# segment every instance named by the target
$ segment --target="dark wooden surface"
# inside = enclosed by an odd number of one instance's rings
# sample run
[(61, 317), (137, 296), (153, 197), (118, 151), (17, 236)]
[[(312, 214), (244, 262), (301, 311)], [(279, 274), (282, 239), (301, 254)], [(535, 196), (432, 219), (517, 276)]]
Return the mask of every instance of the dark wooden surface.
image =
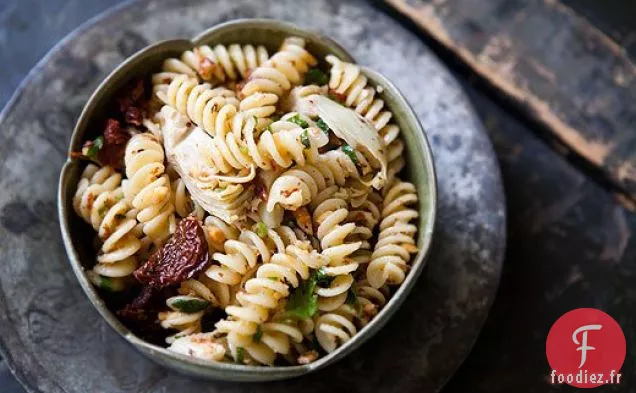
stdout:
[[(386, 0), (387, 4), (399, 14), (416, 25), (429, 37), (449, 52), (525, 116), (533, 120), (563, 146), (561, 151), (586, 162), (618, 190), (635, 200), (636, 196), (636, 135), (633, 131), (636, 117), (636, 67), (626, 50), (615, 40), (558, 0)], [(622, 13), (634, 15), (636, 3), (622, 0)], [(634, 37), (610, 28), (609, 32), (627, 44)], [(596, 10), (604, 7), (610, 1), (597, 2)], [(598, 15), (596, 11), (589, 11), (588, 15)]]
[[(636, 319), (633, 311), (636, 307), (636, 238), (636, 215), (620, 205), (616, 185), (628, 191), (630, 184), (618, 182), (606, 160), (594, 162), (579, 152), (591, 166), (566, 155), (544, 135), (552, 131), (549, 124), (538, 125), (532, 111), (518, 111), (502, 98), (507, 92), (495, 91), (470, 74), (471, 65), (456, 59), (449, 60), (440, 53), (463, 81), (479, 115), (488, 129), (501, 164), (508, 201), (509, 241), (501, 288), (485, 328), (471, 355), (445, 389), (444, 393), (467, 392), (559, 392), (573, 390), (547, 384), (548, 367), (544, 353), (545, 338), (552, 323), (565, 312), (578, 307), (596, 307), (608, 312), (618, 320), (626, 335), (628, 350), (622, 385), (602, 390), (634, 392), (636, 384)], [(18, 0), (0, 4), (0, 64), (4, 64), (0, 79), (0, 105), (4, 104), (18, 82), (45, 51), (78, 23), (118, 1), (56, 1), (42, 2)], [(560, 19), (559, 29), (572, 29), (593, 24), (633, 52), (634, 33), (625, 8), (616, 8), (616, 1), (589, 2), (577, 0), (567, 3), (586, 20), (576, 17), (576, 26)], [(583, 126), (574, 130), (584, 141), (617, 141), (627, 147), (636, 136), (633, 122), (602, 129), (599, 139), (584, 139), (600, 130)], [(585, 61), (597, 62), (615, 54), (602, 47), (599, 55), (573, 64), (559, 61), (561, 51), (552, 53), (556, 78), (553, 86), (563, 87), (570, 71), (586, 66)], [(571, 11), (553, 2), (527, 1), (507, 1), (513, 7), (555, 9), (555, 15), (574, 17)], [(16, 384), (0, 365), (0, 392), (21, 392)], [(485, 23), (487, 11), (498, 0), (480, 0), (483, 11), (472, 15), (476, 23)], [(624, 97), (607, 84), (608, 91), (601, 91), (613, 100)], [(633, 98), (622, 103), (623, 116), (634, 109)], [(507, 18), (497, 21), (497, 29), (506, 29)], [(422, 39), (435, 45), (430, 34), (422, 34)], [(598, 179), (595, 167), (610, 180)], [(569, 112), (577, 121), (589, 121), (584, 117), (576, 118), (576, 113)], [(619, 117), (609, 121), (625, 121), (626, 117)], [(598, 79), (590, 76), (589, 83)], [(623, 61), (631, 61), (625, 54)]]

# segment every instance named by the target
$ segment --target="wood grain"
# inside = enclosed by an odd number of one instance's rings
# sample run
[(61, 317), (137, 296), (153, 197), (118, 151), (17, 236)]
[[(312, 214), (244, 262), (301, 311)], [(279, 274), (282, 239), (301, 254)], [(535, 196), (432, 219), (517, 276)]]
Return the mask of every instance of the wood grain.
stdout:
[(622, 47), (557, 0), (385, 0), (389, 6), (412, 21), (428, 36), (447, 48), (480, 77), (500, 91), (526, 114), (546, 127), (553, 136), (565, 145), (567, 152), (573, 152), (601, 170), (608, 180), (632, 199), (636, 198), (636, 134), (633, 129), (636, 124), (636, 67)]

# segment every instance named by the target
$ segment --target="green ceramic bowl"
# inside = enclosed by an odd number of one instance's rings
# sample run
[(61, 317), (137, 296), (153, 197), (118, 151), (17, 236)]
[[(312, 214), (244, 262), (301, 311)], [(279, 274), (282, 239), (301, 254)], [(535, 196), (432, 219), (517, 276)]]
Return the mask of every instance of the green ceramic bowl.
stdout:
[[(221, 380), (236, 381), (255, 381), (278, 380), (300, 376), (327, 366), (346, 356), (381, 329), (402, 303), (420, 275), (430, 248), (435, 221), (437, 190), (431, 150), (424, 131), (412, 109), (395, 86), (378, 73), (363, 67), (365, 73), (373, 83), (384, 88), (382, 96), (394, 114), (406, 143), (406, 155), (407, 167), (403, 176), (416, 185), (420, 198), (419, 212), (418, 252), (413, 261), (412, 268), (404, 282), (381, 312), (351, 340), (332, 353), (308, 365), (281, 367), (262, 367), (206, 362), (180, 355), (144, 341), (135, 335), (121, 323), (86, 277), (85, 272), (94, 262), (94, 252), (91, 246), (91, 237), (87, 232), (81, 218), (73, 212), (72, 201), (84, 163), (69, 159), (65, 164), (60, 174), (58, 202), (59, 220), (66, 250), (72, 267), (84, 291), (97, 310), (113, 329), (149, 358), (165, 366), (191, 375)], [(320, 59), (331, 53), (347, 61), (353, 61), (352, 57), (339, 45), (327, 37), (275, 20), (250, 19), (233, 21), (216, 26), (200, 34), (191, 41), (183, 40), (170, 40), (151, 45), (132, 56), (115, 69), (99, 86), (87, 102), (78, 120), (72, 135), (69, 152), (80, 150), (83, 141), (96, 136), (97, 124), (102, 124), (108, 103), (117, 91), (131, 79), (144, 76), (159, 69), (164, 58), (177, 56), (183, 51), (202, 44), (236, 43), (264, 44), (272, 54), (285, 37), (293, 35), (306, 38), (308, 50)]]

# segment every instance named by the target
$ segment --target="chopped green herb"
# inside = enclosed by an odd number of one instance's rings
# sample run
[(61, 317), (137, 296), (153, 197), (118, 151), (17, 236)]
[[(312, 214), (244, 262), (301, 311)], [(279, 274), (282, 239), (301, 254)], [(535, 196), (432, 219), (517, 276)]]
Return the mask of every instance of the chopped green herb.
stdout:
[(322, 268), (313, 272), (309, 279), (304, 281), (290, 293), (286, 307), (286, 311), (281, 318), (307, 319), (314, 316), (318, 309), (318, 305), (317, 303), (318, 297), (315, 290), (318, 283), (323, 283), (333, 278), (328, 276)]
[(359, 165), (358, 157), (357, 157), (355, 149), (354, 149), (349, 145), (346, 144), (341, 147), (341, 149), (351, 160), (355, 165)]
[(278, 281), (278, 278), (276, 277), (271, 276), (267, 278), (271, 280), (274, 281)]
[(109, 277), (101, 276), (100, 274), (99, 279), (99, 287), (106, 290), (110, 291), (114, 291), (116, 290), (112, 279)]
[(316, 282), (317, 285), (323, 287), (328, 287), (335, 278), (335, 277), (327, 275), (327, 274), (324, 269), (325, 268), (320, 268), (315, 272)]
[(309, 127), (309, 123), (303, 119), (302, 118), (301, 119), (299, 114), (297, 114), (286, 120), (288, 121), (296, 124), (303, 128), (307, 128)]
[(86, 156), (92, 160), (97, 160), (97, 157), (99, 152), (102, 148), (104, 144), (104, 136), (100, 136), (95, 139), (92, 142), (87, 148), (84, 154)]
[(178, 298), (170, 303), (171, 305), (179, 311), (189, 314), (196, 313), (204, 310), (208, 307), (210, 303), (204, 299), (192, 298), (187, 298)]
[(322, 281), (328, 278), (329, 277), (323, 267), (321, 267), (314, 272), (314, 276), (317, 282)]
[(248, 154), (249, 151), (248, 150), (247, 146), (241, 145), (239, 148), (240, 152), (244, 154)]
[(305, 129), (301, 134), (301, 141), (307, 150), (308, 149), (312, 146), (311, 145), (307, 129)]
[(357, 305), (358, 301), (357, 296), (353, 290), (354, 289), (350, 288), (347, 294), (346, 304), (353, 306)]
[(224, 191), (228, 188), (225, 186), (218, 186), (220, 187), (216, 187), (214, 190), (219, 192)]
[(263, 333), (263, 332), (260, 327), (260, 324), (257, 328), (257, 331), (253, 334), (252, 338), (253, 342), (258, 343), (260, 343)]
[(106, 206), (103, 206), (98, 209), (98, 216), (100, 217), (104, 217), (108, 209)]
[(124, 193), (120, 194), (115, 197), (115, 201), (118, 202), (124, 199), (124, 194), (122, 194)]
[(244, 362), (245, 350), (243, 347), (238, 347), (237, 350), (237, 356), (236, 360), (238, 363), (242, 363)]
[(329, 126), (320, 118), (318, 118), (316, 122), (316, 125), (322, 130), (325, 135), (328, 135), (330, 130)]
[(312, 68), (307, 72), (305, 80), (306, 84), (309, 84), (324, 85), (328, 83), (329, 79), (327, 75), (324, 72), (317, 68)]
[(264, 222), (260, 221), (255, 225), (255, 227), (254, 229), (258, 236), (262, 238), (265, 238), (267, 235), (268, 230), (266, 225)]

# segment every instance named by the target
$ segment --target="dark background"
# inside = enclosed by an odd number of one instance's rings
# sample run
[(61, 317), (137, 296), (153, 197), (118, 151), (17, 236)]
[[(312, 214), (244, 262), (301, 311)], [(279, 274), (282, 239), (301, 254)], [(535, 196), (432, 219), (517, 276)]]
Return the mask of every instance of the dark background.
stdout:
[[(493, 141), (502, 169), (508, 204), (509, 243), (501, 286), (490, 316), (473, 352), (443, 392), (523, 392), (574, 391), (566, 387), (554, 387), (547, 383), (548, 367), (544, 353), (545, 338), (552, 323), (563, 313), (578, 307), (598, 307), (611, 313), (625, 330), (628, 348), (623, 385), (599, 390), (634, 392), (635, 325), (633, 291), (636, 275), (636, 242), (632, 235), (636, 230), (636, 215), (618, 203), (610, 187), (590, 168), (564, 156), (541, 128), (518, 112), (499, 94), (483, 84), (465, 67), (441, 49), (439, 54), (463, 83)], [(123, 1), (113, 0), (0, 0), (0, 108), (5, 105), (20, 82), (43, 55), (70, 31), (90, 18)], [(623, 46), (633, 59), (636, 55), (636, 0), (562, 0), (561, 2)], [(17, 393), (23, 391), (0, 359), (0, 392)], [(515, 0), (520, 3), (544, 0)], [(474, 0), (486, 3), (490, 0)]]

